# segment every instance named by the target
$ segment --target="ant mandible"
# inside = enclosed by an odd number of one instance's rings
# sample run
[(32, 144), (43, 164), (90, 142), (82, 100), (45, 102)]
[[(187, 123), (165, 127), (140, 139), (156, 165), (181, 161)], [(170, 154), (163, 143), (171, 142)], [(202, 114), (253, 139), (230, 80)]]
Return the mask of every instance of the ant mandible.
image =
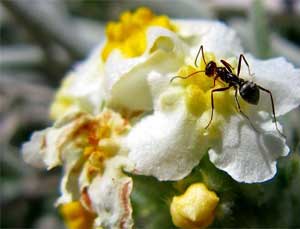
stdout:
[(251, 122), (249, 118), (241, 109), (237, 94), (239, 92), (240, 96), (247, 102), (254, 105), (258, 104), (260, 96), (260, 90), (261, 90), (269, 94), (270, 96), (272, 107), (272, 111), (276, 129), (281, 136), (285, 137), (284, 133), (281, 133), (278, 127), (275, 113), (275, 109), (273, 97), (271, 91), (260, 86), (251, 81), (245, 80), (239, 77), (240, 73), (242, 60), (244, 61), (247, 66), (249, 75), (253, 75), (250, 71), (249, 65), (244, 55), (240, 54), (239, 58), (238, 65), (237, 75), (232, 72), (233, 68), (229, 63), (222, 59), (221, 62), (225, 67), (217, 67), (216, 62), (212, 61), (207, 63), (204, 56), (203, 45), (201, 45), (194, 62), (195, 67), (198, 69), (197, 60), (201, 51), (202, 51), (202, 58), (205, 64), (205, 70), (200, 71), (196, 71), (189, 75), (184, 77), (180, 76), (176, 76), (171, 79), (171, 83), (176, 78), (186, 79), (200, 72), (205, 72), (206, 76), (213, 77), (214, 81), (214, 88), (217, 80), (219, 79), (223, 82), (228, 84), (228, 86), (222, 88), (218, 88), (211, 90), (211, 108), (212, 110), (210, 120), (205, 129), (209, 127), (213, 119), (214, 109), (214, 93), (228, 90), (233, 87), (235, 91), (235, 100), (237, 107), (238, 111), (248, 120), (254, 130), (257, 130)]

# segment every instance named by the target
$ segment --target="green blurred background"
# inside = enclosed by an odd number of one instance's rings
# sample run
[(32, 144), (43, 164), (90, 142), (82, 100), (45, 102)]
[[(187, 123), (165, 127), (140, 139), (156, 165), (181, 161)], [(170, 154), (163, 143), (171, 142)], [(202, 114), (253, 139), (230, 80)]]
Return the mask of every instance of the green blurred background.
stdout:
[[(200, 18), (221, 20), (236, 29), (246, 50), (263, 59), (275, 56), (283, 56), (300, 68), (300, 1), (296, 0), (253, 1), (249, 0), (167, 0), (163, 1), (159, 0), (118, 0), (108, 1), (80, 0), (0, 0), (0, 33), (1, 37), (0, 68), (0, 138), (1, 194), (0, 198), (1, 210), (1, 228), (64, 228), (63, 224), (53, 204), (59, 193), (60, 169), (48, 172), (35, 169), (24, 163), (19, 150), (23, 142), (29, 139), (31, 133), (35, 130), (41, 129), (51, 125), (48, 113), (53, 96), (63, 77), (73, 64), (83, 59), (95, 45), (104, 40), (105, 23), (110, 20), (117, 20), (121, 12), (135, 9), (140, 6), (148, 6), (157, 14), (165, 14), (174, 18)], [(296, 227), (300, 227), (300, 171), (299, 167), (300, 135), (300, 113), (299, 109), (282, 118), (291, 151), (290, 156), (279, 161), (279, 173), (276, 178), (261, 185), (240, 185), (238, 189), (249, 201), (245, 204), (244, 200), (234, 199), (243, 203), (235, 211), (244, 213), (237, 216), (231, 211), (231, 217), (215, 223), (214, 227)], [(140, 177), (135, 177), (136, 185), (151, 199), (142, 199), (151, 211), (151, 202), (162, 200), (162, 193), (144, 187)], [(137, 228), (159, 228), (153, 222), (161, 222), (154, 207), (148, 218), (143, 218), (137, 213)], [(154, 179), (150, 179), (154, 186), (161, 185), (161, 191), (170, 184), (159, 184)], [(136, 202), (141, 200), (141, 195), (135, 193), (133, 197)], [(163, 201), (162, 208), (167, 209)], [(263, 198), (260, 192), (264, 192)], [(137, 211), (143, 211), (137, 207)], [(151, 222), (147, 222), (150, 216)]]

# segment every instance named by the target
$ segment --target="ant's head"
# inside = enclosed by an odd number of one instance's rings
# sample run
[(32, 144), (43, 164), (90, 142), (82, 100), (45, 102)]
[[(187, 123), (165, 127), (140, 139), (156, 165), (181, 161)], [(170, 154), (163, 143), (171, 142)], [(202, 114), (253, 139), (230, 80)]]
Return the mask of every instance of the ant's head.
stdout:
[(214, 61), (210, 61), (206, 66), (205, 70), (205, 74), (210, 77), (214, 76), (215, 74), (215, 73), (217, 66), (215, 62)]
[(254, 83), (249, 81), (244, 81), (241, 85), (239, 89), (239, 92), (242, 98), (247, 102), (254, 105), (257, 105), (259, 101), (260, 95), (259, 91), (259, 87)]

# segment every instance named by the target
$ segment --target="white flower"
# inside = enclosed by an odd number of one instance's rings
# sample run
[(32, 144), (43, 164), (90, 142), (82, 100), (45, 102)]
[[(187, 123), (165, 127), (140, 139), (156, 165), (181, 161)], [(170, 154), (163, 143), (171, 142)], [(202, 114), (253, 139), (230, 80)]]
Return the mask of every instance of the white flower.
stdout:
[[(247, 119), (237, 111), (232, 88), (229, 92), (216, 93), (214, 116), (212, 123), (206, 132), (205, 128), (209, 121), (211, 111), (210, 91), (214, 81), (201, 73), (188, 80), (177, 79), (171, 84), (170, 79), (178, 74), (178, 70), (184, 65), (192, 65), (199, 47), (203, 45), (206, 58), (213, 58), (221, 67), (220, 60), (224, 59), (232, 65), (236, 75), (237, 59), (242, 52), (239, 40), (233, 30), (218, 22), (178, 20), (174, 21), (178, 28), (177, 33), (158, 28), (148, 30), (148, 45), (144, 54), (136, 58), (123, 58), (117, 51), (111, 54), (105, 66), (110, 72), (110, 77), (105, 78), (110, 95), (109, 102), (113, 105), (134, 110), (151, 111), (135, 124), (128, 136), (127, 141), (129, 152), (129, 157), (135, 164), (137, 173), (154, 176), (161, 180), (178, 180), (188, 175), (204, 154), (209, 150), (210, 160), (219, 168), (230, 174), (235, 180), (248, 183), (265, 181), (273, 177), (276, 172), (276, 161), (278, 157), (287, 155), (289, 150), (285, 143), (285, 139), (279, 135), (272, 120), (272, 112), (269, 94), (260, 90), (260, 100), (257, 106), (248, 104), (239, 97), (242, 108), (258, 131), (254, 130)], [(282, 115), (297, 107), (300, 103), (300, 71), (296, 69), (283, 58), (277, 58), (265, 61), (258, 60), (250, 55), (245, 55), (250, 67), (250, 71), (255, 74), (253, 79), (249, 76), (246, 64), (242, 64), (241, 77), (246, 80), (251, 80), (272, 92), (277, 117)], [(205, 67), (200, 54), (198, 65), (201, 60), (202, 71)], [(225, 87), (218, 82), (216, 87)], [(194, 68), (189, 73), (200, 69)], [(193, 112), (194, 107), (200, 111)], [(190, 110), (189, 102), (193, 103)], [(154, 43), (156, 48), (153, 52)]]
[[(206, 63), (212, 60), (220, 67), (222, 58), (233, 67), (233, 74), (237, 74), (238, 58), (243, 51), (235, 32), (220, 22), (201, 20), (173, 20), (171, 24), (165, 16), (156, 17), (148, 9), (142, 8), (132, 15), (128, 11), (122, 15), (120, 23), (113, 23), (108, 26), (106, 43), (102, 44), (91, 54), (89, 58), (68, 75), (52, 107), (52, 115), (56, 120), (53, 127), (34, 133), (30, 141), (23, 145), (23, 154), (25, 161), (39, 167), (50, 169), (57, 166), (63, 166), (64, 172), (61, 184), (61, 195), (56, 205), (75, 203), (79, 209), (84, 209), (97, 215), (93, 225), (111, 228), (131, 228), (133, 224), (130, 197), (133, 184), (131, 178), (122, 171), (154, 176), (160, 180), (178, 180), (187, 176), (207, 152), (215, 166), (225, 171), (237, 181), (250, 183), (264, 181), (273, 177), (276, 172), (276, 160), (281, 156), (286, 156), (289, 150), (284, 139), (278, 132), (272, 120), (272, 108), (269, 94), (261, 90), (258, 106), (250, 105), (238, 95), (242, 110), (249, 117), (250, 121), (238, 112), (233, 88), (224, 92), (215, 93), (214, 100), (215, 105), (213, 120), (206, 130), (212, 113), (211, 94), (212, 88), (223, 88), (227, 83), (219, 79), (214, 86), (214, 79), (205, 75), (203, 71), (206, 66), (201, 53), (194, 67), (195, 56), (202, 44)], [(246, 64), (242, 64), (240, 77), (271, 91), (277, 116), (283, 115), (300, 105), (300, 70), (296, 69), (283, 58), (277, 58), (265, 61), (258, 60), (249, 54), (244, 54), (254, 76), (249, 75)], [(182, 79), (174, 76), (185, 77), (198, 71), (202, 71), (187, 79)], [(279, 122), (277, 127), (282, 131)]]

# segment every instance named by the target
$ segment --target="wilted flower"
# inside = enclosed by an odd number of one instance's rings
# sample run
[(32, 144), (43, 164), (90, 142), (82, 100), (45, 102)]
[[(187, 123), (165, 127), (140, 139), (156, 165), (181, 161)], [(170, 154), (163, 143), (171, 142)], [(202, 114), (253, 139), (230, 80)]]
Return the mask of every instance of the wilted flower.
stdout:
[[(63, 205), (63, 212), (67, 217), (68, 223), (68, 216), (73, 214), (68, 214), (72, 202), (77, 202), (76, 209), (78, 209), (79, 200), (83, 207), (91, 214), (96, 216), (95, 226), (110, 226), (126, 228), (132, 226), (131, 211), (131, 206), (129, 198), (132, 187), (132, 179), (122, 172), (124, 168), (130, 169), (130, 164), (127, 158), (127, 152), (122, 151), (120, 144), (129, 127), (128, 123), (117, 114), (109, 110), (103, 110), (100, 114), (94, 117), (86, 113), (72, 113), (65, 116), (54, 124), (54, 126), (38, 132), (34, 133), (29, 143), (24, 144), (23, 149), (23, 153), (25, 161), (34, 165), (47, 167), (49, 169), (58, 166), (63, 165), (64, 169), (64, 175), (61, 182), (61, 197), (57, 200), (57, 205)], [(80, 212), (86, 212), (80, 209)]]
[[(287, 154), (289, 150), (283, 137), (278, 133), (272, 120), (272, 111), (269, 95), (262, 92), (257, 106), (249, 105), (240, 98), (241, 108), (249, 117), (251, 123), (237, 111), (234, 90), (215, 94), (215, 114), (210, 126), (206, 129), (212, 111), (211, 102), (211, 89), (224, 87), (225, 82), (215, 82), (204, 74), (205, 64), (201, 57), (194, 66), (195, 57), (200, 46), (204, 47), (204, 57), (206, 61), (213, 60), (220, 66), (222, 58), (233, 67), (233, 73), (237, 74), (237, 58), (243, 51), (235, 32), (220, 22), (201, 20), (171, 20), (164, 16), (157, 16), (144, 7), (134, 13), (124, 12), (119, 23), (110, 23), (106, 28), (107, 40), (96, 49), (89, 58), (68, 75), (57, 95), (51, 110), (52, 116), (56, 121), (53, 127), (34, 133), (30, 142), (23, 146), (24, 157), (27, 162), (50, 169), (61, 164), (64, 168), (64, 176), (61, 183), (62, 194), (56, 204), (66, 206), (74, 201), (95, 216), (94, 226), (101, 226), (109, 228), (129, 228), (133, 225), (130, 198), (133, 182), (130, 173), (153, 176), (160, 180), (180, 180), (187, 176), (208, 151), (210, 159), (216, 167), (227, 172), (236, 181), (249, 183), (265, 181), (273, 177), (276, 172), (276, 159)], [(296, 69), (283, 58), (278, 58), (262, 61), (246, 53), (250, 69), (255, 75), (250, 75), (246, 66), (242, 65), (240, 77), (254, 82), (272, 92), (277, 116), (283, 115), (300, 105), (300, 70)], [(177, 226), (187, 226), (179, 223), (188, 220), (193, 221), (191, 225), (207, 226), (213, 219), (213, 212), (218, 202), (218, 198), (213, 192), (209, 192), (204, 185), (194, 184), (180, 197), (175, 197), (172, 203), (171, 210), (174, 222)], [(204, 201), (204, 197), (196, 204), (185, 209), (194, 209), (193, 216), (178, 211), (178, 204), (191, 204), (185, 199), (198, 193), (212, 197), (211, 203), (202, 206), (200, 202)], [(198, 73), (187, 79), (176, 79), (171, 82), (175, 75), (185, 77), (198, 71)]]

